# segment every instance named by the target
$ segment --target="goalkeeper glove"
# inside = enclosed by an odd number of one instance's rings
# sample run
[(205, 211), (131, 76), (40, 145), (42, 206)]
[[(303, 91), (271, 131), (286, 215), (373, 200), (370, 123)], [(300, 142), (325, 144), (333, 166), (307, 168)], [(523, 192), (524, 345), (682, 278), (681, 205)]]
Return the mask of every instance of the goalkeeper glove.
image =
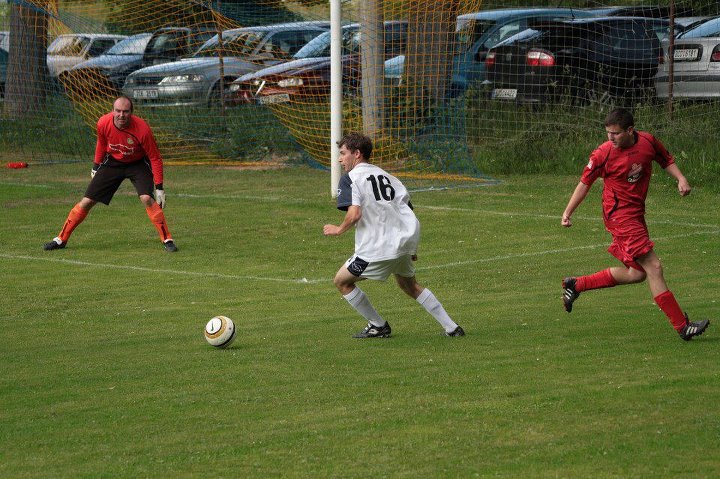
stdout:
[(164, 208), (165, 204), (165, 194), (162, 183), (158, 185), (154, 185), (156, 186), (155, 193), (155, 199), (161, 208)]
[(100, 166), (100, 164), (93, 164), (91, 171), (91, 179), (94, 178), (94, 177)]

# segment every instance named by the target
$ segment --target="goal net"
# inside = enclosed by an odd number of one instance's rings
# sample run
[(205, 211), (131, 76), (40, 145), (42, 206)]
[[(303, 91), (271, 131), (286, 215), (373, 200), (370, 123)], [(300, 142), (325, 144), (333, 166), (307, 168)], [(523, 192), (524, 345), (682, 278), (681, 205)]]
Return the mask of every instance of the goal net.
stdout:
[[(596, 130), (607, 110), (617, 105), (638, 109), (661, 130), (676, 118), (697, 117), (704, 128), (717, 128), (716, 110), (704, 103), (677, 103), (686, 99), (707, 100), (720, 95), (720, 78), (693, 89), (682, 82), (707, 54), (709, 64), (720, 59), (720, 49), (701, 38), (684, 43), (673, 35), (718, 12), (717, 2), (699, 0), (680, 2), (635, 2), (623, 9), (592, 1), (485, 2), (478, 0), (348, 0), (342, 2), (342, 130), (364, 132), (375, 140), (374, 162), (407, 179), (413, 188), (492, 183), (487, 174), (514, 173), (520, 163), (538, 162), (537, 170), (555, 154), (583, 156), (598, 139)], [(55, 162), (88, 160), (94, 151), (95, 123), (121, 94), (134, 99), (135, 113), (149, 121), (167, 164), (244, 164), (274, 166), (297, 162), (328, 169), (331, 156), (330, 5), (324, 0), (8, 0), (0, 5), (0, 150), (8, 161)]]

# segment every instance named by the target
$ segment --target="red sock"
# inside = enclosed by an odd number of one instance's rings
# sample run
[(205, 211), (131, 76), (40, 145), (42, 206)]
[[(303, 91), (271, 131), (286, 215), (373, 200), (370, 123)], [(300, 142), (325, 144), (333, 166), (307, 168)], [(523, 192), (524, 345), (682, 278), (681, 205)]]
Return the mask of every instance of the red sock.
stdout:
[(170, 234), (168, 228), (162, 208), (155, 202), (151, 207), (146, 207), (146, 211), (148, 216), (156, 228), (159, 234), (162, 241), (164, 242), (172, 239)]
[(579, 292), (588, 290), (606, 288), (616, 286), (617, 282), (611, 274), (610, 269), (606, 269), (587, 276), (578, 277), (575, 288)]
[(653, 298), (656, 303), (668, 318), (675, 330), (679, 331), (686, 325), (686, 319), (683, 312), (680, 307), (673, 294), (669, 289)]
[(67, 242), (72, 233), (77, 226), (85, 219), (89, 212), (90, 211), (81, 207), (78, 202), (71, 210), (63, 226), (61, 231), (58, 236), (62, 242)]

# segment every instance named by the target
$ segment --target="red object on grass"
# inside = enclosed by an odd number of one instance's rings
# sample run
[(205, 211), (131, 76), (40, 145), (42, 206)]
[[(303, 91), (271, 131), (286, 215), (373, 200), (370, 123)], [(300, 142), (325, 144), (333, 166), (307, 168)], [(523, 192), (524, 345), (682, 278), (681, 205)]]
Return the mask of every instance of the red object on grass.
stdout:
[(9, 162), (8, 164), (7, 162), (7, 167), (10, 168), (17, 169), (24, 168), (28, 167), (28, 163), (24, 162)]

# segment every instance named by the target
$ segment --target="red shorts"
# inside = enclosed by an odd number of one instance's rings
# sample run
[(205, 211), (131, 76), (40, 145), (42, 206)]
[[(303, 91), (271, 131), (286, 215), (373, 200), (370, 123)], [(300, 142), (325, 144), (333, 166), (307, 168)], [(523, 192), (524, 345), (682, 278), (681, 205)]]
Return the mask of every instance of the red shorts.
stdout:
[(650, 239), (646, 224), (643, 218), (635, 220), (624, 221), (622, 225), (608, 225), (606, 222), (606, 228), (611, 234), (613, 238), (613, 242), (608, 249), (609, 252), (626, 266), (640, 271), (644, 271), (641, 265), (637, 263), (636, 259), (648, 253), (653, 250), (654, 244)]

